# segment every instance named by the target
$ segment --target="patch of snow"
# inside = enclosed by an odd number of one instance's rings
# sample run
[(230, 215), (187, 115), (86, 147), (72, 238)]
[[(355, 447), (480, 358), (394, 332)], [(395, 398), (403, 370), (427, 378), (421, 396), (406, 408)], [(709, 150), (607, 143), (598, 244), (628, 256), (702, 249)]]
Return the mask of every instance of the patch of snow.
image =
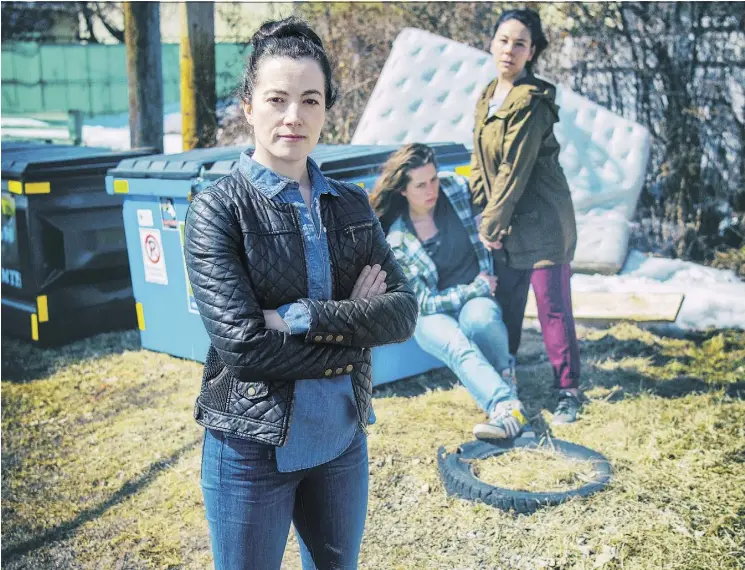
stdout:
[(745, 329), (745, 282), (739, 280), (733, 271), (707, 267), (691, 262), (674, 259), (652, 257), (636, 250), (631, 250), (624, 266), (619, 274), (610, 276), (574, 274), (571, 282), (573, 295), (589, 292), (636, 292), (681, 293), (685, 295), (675, 326), (685, 330), (703, 330), (709, 328), (734, 328)]
[(60, 140), (67, 139), (69, 135), (68, 129), (64, 128), (53, 129), (45, 128), (26, 128), (20, 125), (19, 128), (2, 126), (2, 132), (4, 136), (22, 138), (26, 137), (37, 140), (49, 139), (54, 140)]
[[(83, 126), (83, 144), (87, 146), (98, 146), (110, 148), (114, 150), (127, 150), (131, 148), (130, 142), (129, 117), (127, 113), (92, 117), (85, 120)], [(178, 103), (169, 105), (164, 108), (164, 153), (179, 153), (183, 150), (182, 146), (181, 125), (182, 119), (180, 109), (180, 105)]]
[(4, 131), (7, 128), (43, 128), (49, 126), (46, 122), (38, 119), (18, 117), (1, 117), (1, 124)]

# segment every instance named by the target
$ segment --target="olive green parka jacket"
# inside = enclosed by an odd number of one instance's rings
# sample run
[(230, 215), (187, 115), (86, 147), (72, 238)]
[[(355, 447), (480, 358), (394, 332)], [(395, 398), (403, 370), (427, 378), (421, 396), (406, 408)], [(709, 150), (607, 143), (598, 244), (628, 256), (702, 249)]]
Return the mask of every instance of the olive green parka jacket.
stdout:
[(484, 238), (495, 242), (502, 233), (506, 265), (519, 269), (537, 268), (572, 262), (577, 236), (574, 210), (567, 181), (558, 159), (560, 147), (553, 131), (553, 124), (559, 121), (554, 86), (529, 74), (517, 81), (497, 111), (489, 115), (489, 102), (495, 91), (497, 80), (493, 80), (485, 89), (477, 103), (475, 114), (474, 145), (471, 163), (470, 185), (474, 210), (482, 213), (479, 231)]

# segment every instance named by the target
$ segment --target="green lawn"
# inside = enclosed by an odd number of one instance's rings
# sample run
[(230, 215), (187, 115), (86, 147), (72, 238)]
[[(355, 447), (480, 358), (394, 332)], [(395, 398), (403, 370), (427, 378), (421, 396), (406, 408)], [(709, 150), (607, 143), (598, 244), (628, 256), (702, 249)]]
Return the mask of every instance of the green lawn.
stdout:
[[(522, 396), (539, 431), (598, 450), (613, 462), (616, 477), (605, 492), (521, 517), (445, 495), (436, 467), (436, 449), (442, 444), (451, 449), (471, 439), (470, 428), (483, 418), (465, 391), (445, 369), (378, 388), (374, 402), (378, 421), (370, 433), (370, 507), (359, 567), (369, 569), (532, 569), (536, 568), (745, 569), (745, 332), (721, 332), (686, 340), (665, 339), (628, 324), (601, 330), (581, 329), (583, 377), (590, 400), (579, 423), (550, 429), (551, 373), (537, 333), (526, 330), (518, 374)], [(199, 569), (212, 567), (199, 483), (201, 431), (191, 416), (201, 371), (199, 364), (142, 350), (135, 331), (100, 336), (56, 350), (43, 351), (15, 340), (2, 339), (2, 568)], [(572, 481), (571, 467), (547, 457), (514, 454), (497, 465), (482, 465), (481, 476), (504, 486), (523, 487)], [(300, 569), (294, 538), (290, 538), (284, 569)]]

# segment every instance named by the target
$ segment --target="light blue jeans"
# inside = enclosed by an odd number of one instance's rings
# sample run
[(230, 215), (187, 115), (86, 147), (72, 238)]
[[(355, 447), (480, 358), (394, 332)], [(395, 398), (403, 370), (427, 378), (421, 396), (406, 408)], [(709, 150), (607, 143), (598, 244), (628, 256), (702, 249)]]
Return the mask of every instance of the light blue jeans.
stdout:
[(457, 317), (450, 314), (439, 314), (420, 316), (415, 330), (414, 337), (422, 349), (444, 362), (455, 374), (482, 409), (488, 413), (497, 402), (518, 398), (514, 387), (503, 380), (499, 372), (514, 365), (514, 358), (509, 354), (508, 333), (503, 321), (501, 307), (493, 298), (479, 297), (465, 303)]

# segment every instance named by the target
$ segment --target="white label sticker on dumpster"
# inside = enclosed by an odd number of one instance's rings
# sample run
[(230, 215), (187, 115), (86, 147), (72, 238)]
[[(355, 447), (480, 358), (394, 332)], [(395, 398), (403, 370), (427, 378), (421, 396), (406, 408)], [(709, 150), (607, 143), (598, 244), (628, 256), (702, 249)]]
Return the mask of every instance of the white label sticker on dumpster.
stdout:
[(143, 226), (152, 227), (154, 224), (153, 214), (152, 210), (148, 209), (138, 209), (137, 211), (138, 225)]
[(189, 279), (185, 261), (184, 253), (185, 233), (185, 222), (179, 222), (179, 231), (181, 240), (182, 254), (182, 258), (184, 265), (184, 271), (186, 283), (187, 297), (187, 307), (189, 312), (197, 314), (199, 313), (192, 287)]
[(140, 228), (140, 240), (142, 248), (143, 258), (145, 273), (145, 281), (165, 285), (169, 284), (168, 283), (166, 268), (160, 230), (148, 228)]
[(160, 207), (162, 223), (163, 230), (177, 230), (179, 225), (173, 198), (160, 197)]

